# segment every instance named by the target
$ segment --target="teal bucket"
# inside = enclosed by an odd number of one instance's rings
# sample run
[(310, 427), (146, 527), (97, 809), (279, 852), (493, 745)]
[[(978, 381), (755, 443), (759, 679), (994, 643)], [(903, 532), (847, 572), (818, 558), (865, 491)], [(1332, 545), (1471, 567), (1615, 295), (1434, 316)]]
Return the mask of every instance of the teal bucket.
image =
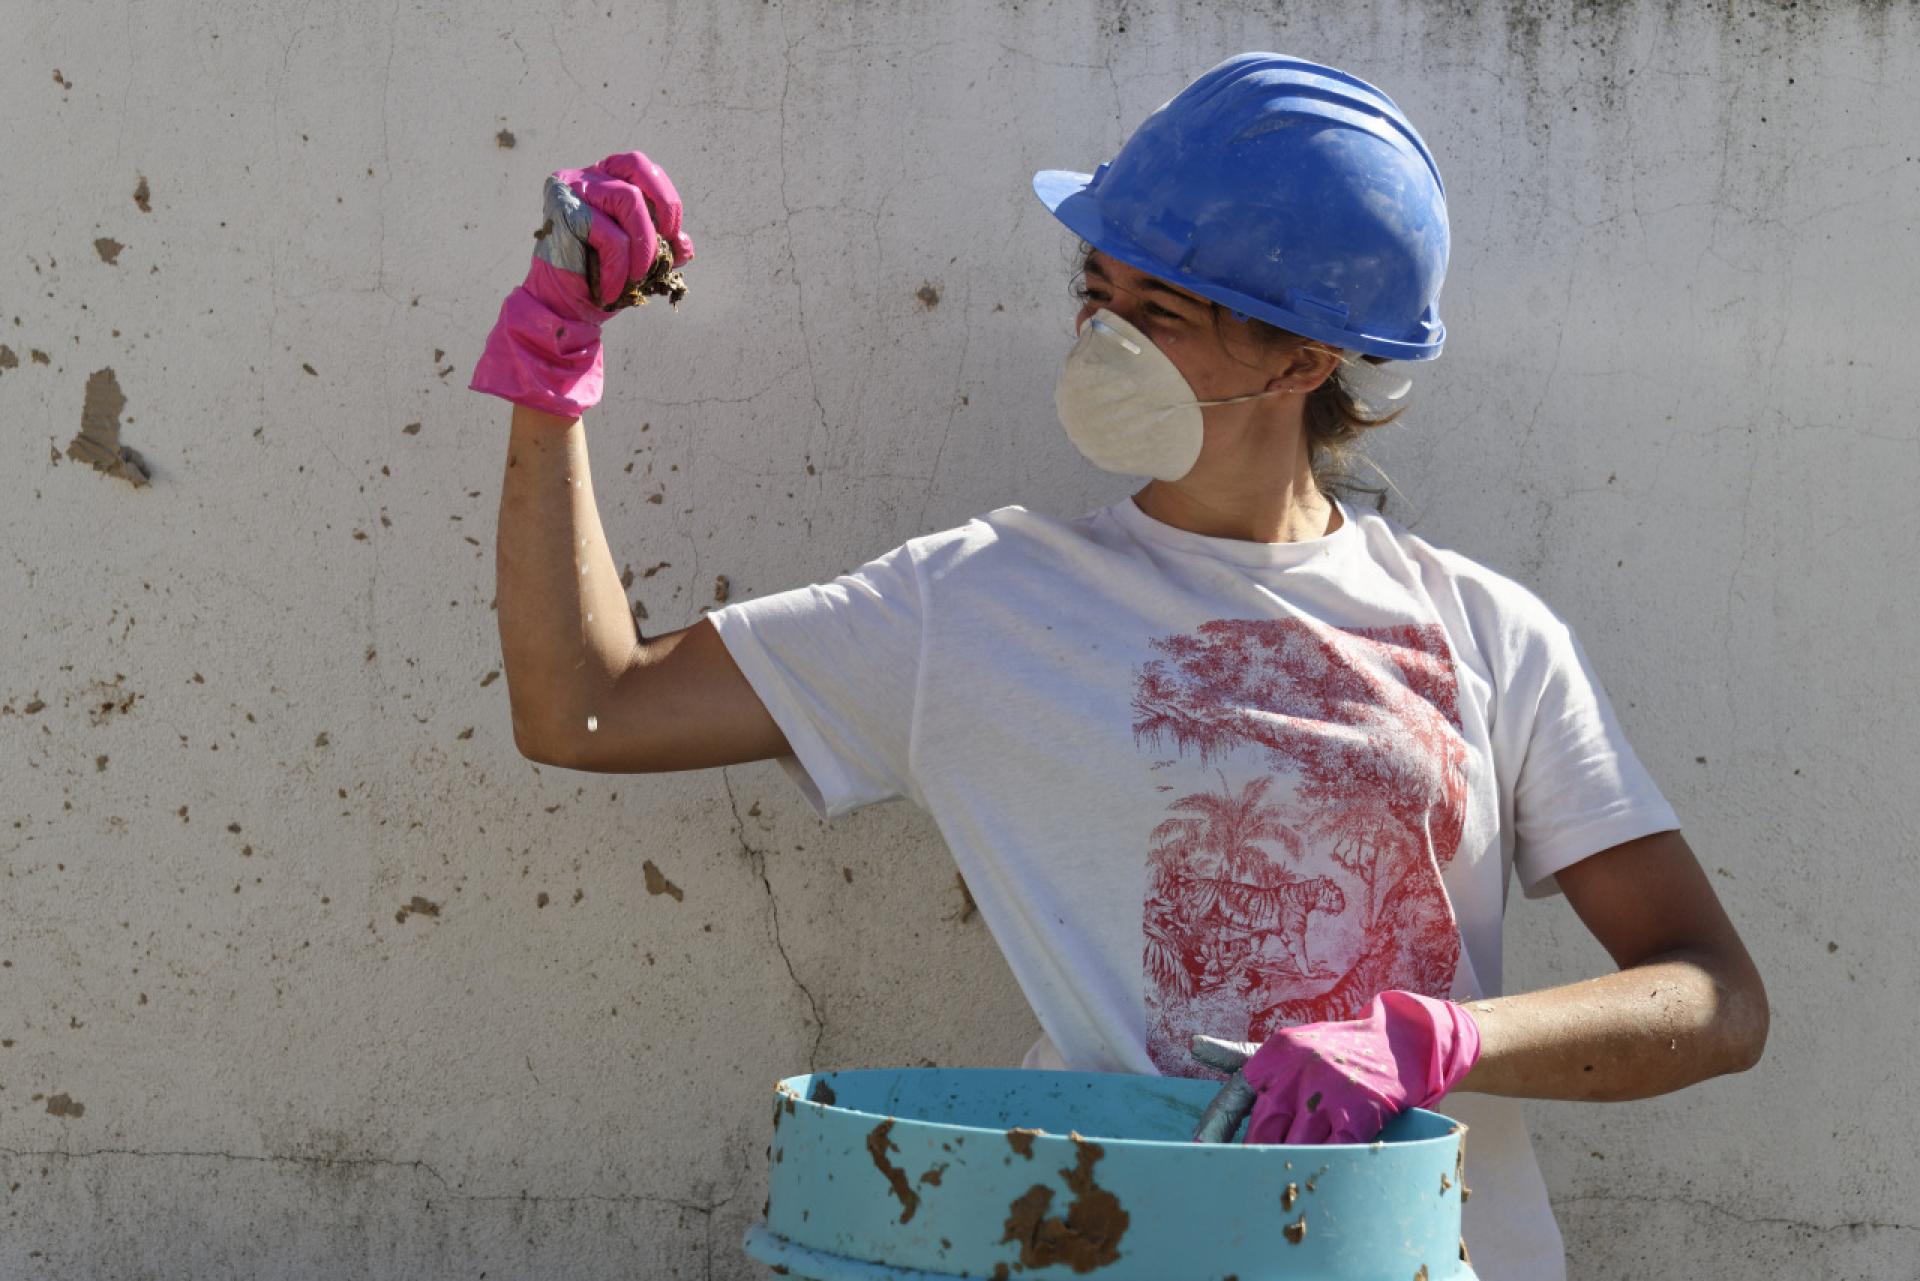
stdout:
[(777, 1083), (766, 1217), (745, 1235), (746, 1253), (791, 1277), (817, 1281), (953, 1281), (960, 1278), (1041, 1281), (1091, 1276), (1112, 1281), (1474, 1281), (1461, 1236), (1464, 1125), (1419, 1108), (1400, 1115), (1372, 1144), (1299, 1146), (1192, 1143), (1189, 1137), (1218, 1082), (1137, 1075), (976, 1069), (871, 1069), (796, 1076)]

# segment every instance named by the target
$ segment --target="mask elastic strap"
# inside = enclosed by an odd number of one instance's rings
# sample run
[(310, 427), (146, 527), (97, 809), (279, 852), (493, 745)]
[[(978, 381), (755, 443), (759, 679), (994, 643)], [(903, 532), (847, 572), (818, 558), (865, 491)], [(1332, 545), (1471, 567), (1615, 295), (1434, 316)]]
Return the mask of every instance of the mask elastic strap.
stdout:
[(1190, 403), (1202, 407), (1234, 404), (1275, 394), (1280, 394), (1279, 388), (1275, 390), (1244, 394), (1239, 396), (1215, 400), (1197, 400)]

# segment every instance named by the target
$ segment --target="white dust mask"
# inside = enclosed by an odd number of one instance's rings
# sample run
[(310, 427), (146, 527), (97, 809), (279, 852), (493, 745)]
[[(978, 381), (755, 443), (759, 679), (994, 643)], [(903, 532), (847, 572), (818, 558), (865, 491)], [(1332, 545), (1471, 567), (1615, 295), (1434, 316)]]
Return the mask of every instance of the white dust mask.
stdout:
[(1068, 356), (1056, 386), (1056, 409), (1067, 435), (1088, 460), (1105, 471), (1175, 481), (1185, 476), (1198, 460), (1203, 440), (1202, 407), (1240, 402), (1275, 393), (1262, 391), (1220, 400), (1199, 400), (1173, 362), (1130, 323), (1103, 307), (1086, 323)]
[(1376, 364), (1363, 360), (1358, 352), (1342, 353), (1339, 375), (1340, 382), (1362, 412), (1370, 416), (1380, 416), (1394, 411), (1411, 388), (1411, 379), (1397, 363)]

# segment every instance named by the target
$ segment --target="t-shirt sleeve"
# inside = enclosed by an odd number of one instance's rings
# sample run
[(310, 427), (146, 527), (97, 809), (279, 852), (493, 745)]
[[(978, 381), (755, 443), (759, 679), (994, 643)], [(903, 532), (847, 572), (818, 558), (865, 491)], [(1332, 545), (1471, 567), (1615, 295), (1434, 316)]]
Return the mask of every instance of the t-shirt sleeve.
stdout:
[(793, 752), (779, 762), (824, 821), (876, 802), (919, 794), (910, 777), (909, 755), (922, 649), (921, 586), (910, 546), (904, 545), (834, 580), (732, 604), (707, 614), (737, 665), (784, 734)]
[(1495, 764), (1510, 798), (1515, 840), (1514, 868), (1526, 898), (1543, 898), (1561, 892), (1553, 874), (1587, 857), (1630, 840), (1679, 827), (1677, 816), (1632, 749), (1587, 656), (1572, 630), (1528, 592), (1524, 604), (1501, 625), (1508, 670), (1494, 674), (1497, 683), (1493, 738)]

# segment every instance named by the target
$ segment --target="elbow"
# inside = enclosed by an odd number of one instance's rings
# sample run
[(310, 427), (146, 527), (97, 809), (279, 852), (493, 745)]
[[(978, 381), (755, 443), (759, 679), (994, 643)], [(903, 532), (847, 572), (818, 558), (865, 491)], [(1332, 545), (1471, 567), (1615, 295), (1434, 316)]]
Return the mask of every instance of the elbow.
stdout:
[(548, 765), (559, 765), (552, 755), (540, 742), (516, 731), (514, 738), (515, 748), (524, 759), (537, 764)]
[(532, 717), (523, 713), (522, 708), (512, 707), (512, 725), (514, 746), (522, 757), (537, 764), (568, 768), (569, 762), (559, 749), (560, 739)]
[(1750, 1000), (1753, 1007), (1745, 1021), (1744, 1033), (1739, 1042), (1740, 1055), (1735, 1071), (1747, 1071), (1758, 1065), (1764, 1053), (1770, 1026), (1770, 1008), (1764, 988), (1756, 981)]
[(1746, 973), (1738, 983), (1722, 984), (1720, 1017), (1723, 1030), (1724, 1063), (1723, 1074), (1745, 1072), (1757, 1066), (1762, 1059), (1770, 1029), (1770, 1005), (1764, 985), (1757, 971), (1749, 965)]

